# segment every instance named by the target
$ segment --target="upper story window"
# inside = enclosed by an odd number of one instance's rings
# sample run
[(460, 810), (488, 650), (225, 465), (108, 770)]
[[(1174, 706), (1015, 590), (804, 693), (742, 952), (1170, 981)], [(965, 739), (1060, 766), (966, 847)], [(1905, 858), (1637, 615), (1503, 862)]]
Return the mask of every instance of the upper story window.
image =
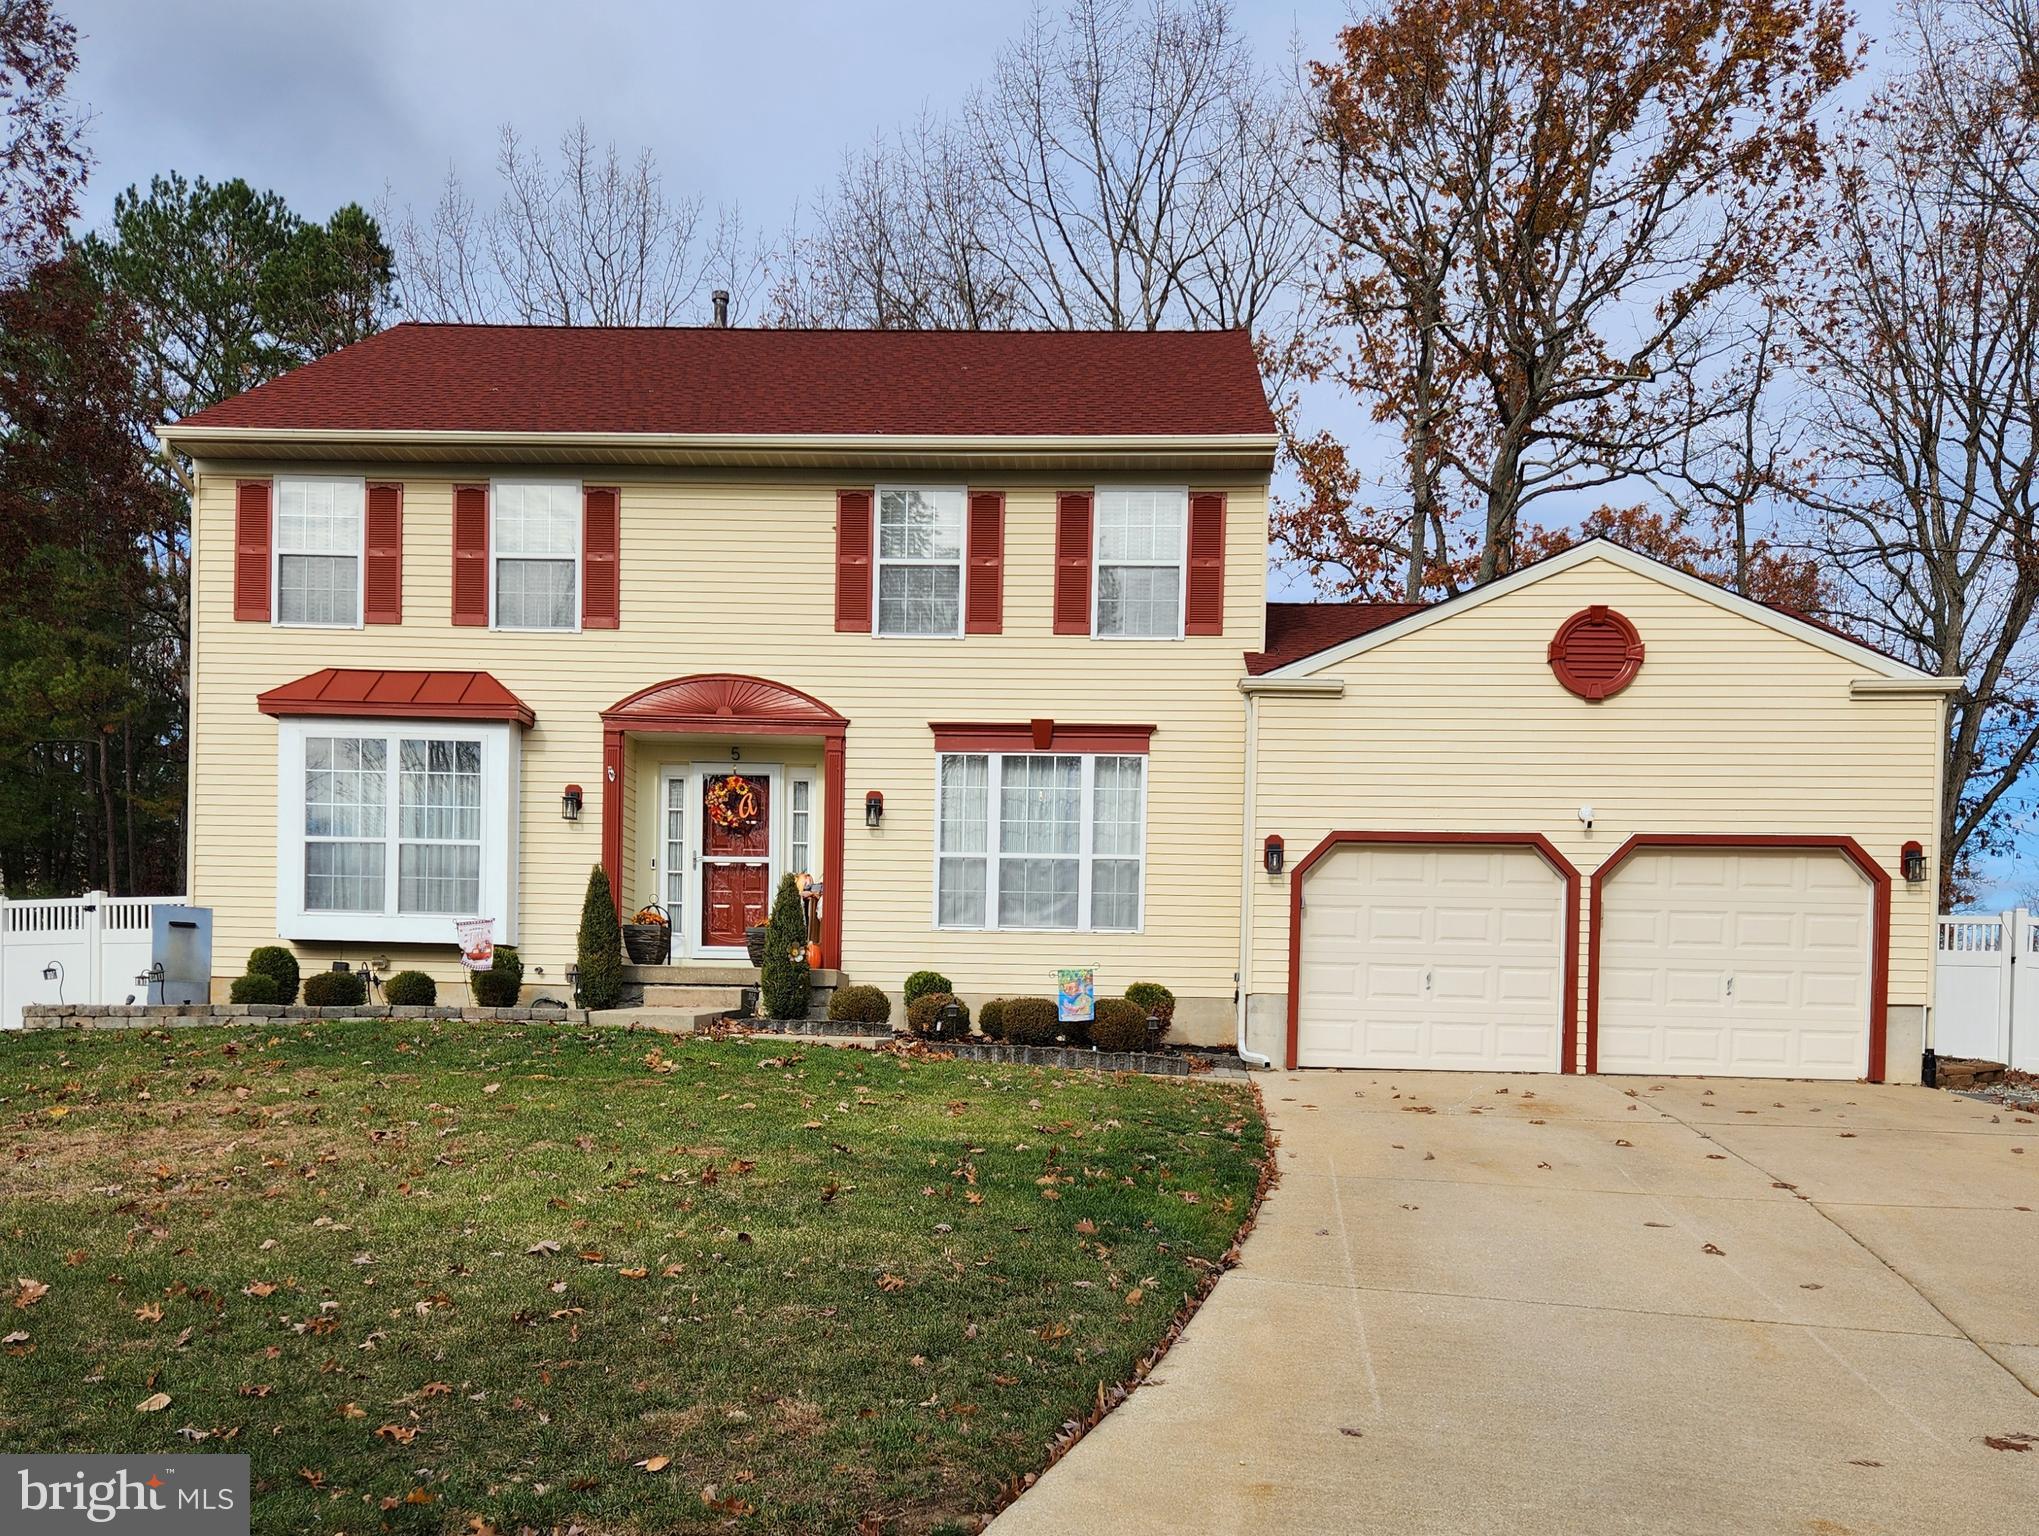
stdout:
[(1183, 636), (1184, 562), (1187, 497), (1186, 490), (1099, 488), (1096, 501), (1094, 634), (1101, 637), (1174, 639)]
[(364, 481), (357, 479), (289, 476), (276, 479), (275, 581), (275, 620), (281, 625), (358, 627), (362, 616)]
[(578, 629), (582, 514), (582, 490), (577, 482), (495, 480), (492, 489), (493, 624), (500, 629), (572, 630)]
[(876, 633), (882, 636), (957, 636), (963, 633), (964, 493), (959, 489), (880, 488), (878, 492)]

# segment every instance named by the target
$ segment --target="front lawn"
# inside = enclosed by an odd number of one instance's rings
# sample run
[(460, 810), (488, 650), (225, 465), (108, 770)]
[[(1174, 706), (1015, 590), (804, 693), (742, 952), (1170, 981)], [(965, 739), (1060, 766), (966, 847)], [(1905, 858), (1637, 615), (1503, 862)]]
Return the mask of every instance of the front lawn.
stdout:
[(782, 1042), (695, 1042), (547, 1024), (263, 1021), (166, 1033), (34, 1033), (0, 1040), (0, 1441), (13, 1451), (236, 1450), (251, 1454), (259, 1532), (559, 1530), (796, 1532), (965, 1529), (1166, 1332), (1174, 1311), (1222, 1258), (1250, 1207), (1265, 1131), (1246, 1088), (908, 1058)]

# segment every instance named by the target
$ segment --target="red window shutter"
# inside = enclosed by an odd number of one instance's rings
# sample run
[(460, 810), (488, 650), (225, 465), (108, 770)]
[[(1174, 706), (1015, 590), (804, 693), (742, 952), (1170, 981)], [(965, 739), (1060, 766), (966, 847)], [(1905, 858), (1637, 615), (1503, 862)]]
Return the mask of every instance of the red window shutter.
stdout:
[(1193, 493), (1190, 499), (1188, 533), (1188, 567), (1185, 609), (1185, 632), (1190, 635), (1221, 635), (1223, 631), (1224, 597), (1224, 550), (1226, 535), (1226, 496), (1221, 493)]
[(452, 623), (459, 626), (487, 626), (489, 619), (489, 497), (486, 485), (455, 485), (453, 492), (453, 534)]
[(1053, 633), (1088, 635), (1091, 630), (1090, 596), (1092, 557), (1092, 495), (1086, 491), (1060, 494), (1057, 507), (1053, 620)]
[(872, 584), (873, 492), (866, 490), (842, 490), (837, 493), (836, 608), (835, 630), (842, 632), (869, 632), (872, 626)]
[(620, 625), (620, 488), (585, 488), (583, 541), (584, 585), (582, 623), (584, 628), (614, 629)]
[(245, 481), (237, 483), (235, 509), (234, 614), (235, 621), (268, 622), (271, 616), (271, 486), (269, 481)]
[(966, 595), (966, 633), (998, 634), (1002, 629), (1004, 494), (999, 492), (974, 491), (970, 493), (967, 539), (968, 569)]
[(402, 620), (402, 485), (392, 483), (370, 483), (366, 488), (364, 596), (364, 622), (368, 624), (400, 624)]

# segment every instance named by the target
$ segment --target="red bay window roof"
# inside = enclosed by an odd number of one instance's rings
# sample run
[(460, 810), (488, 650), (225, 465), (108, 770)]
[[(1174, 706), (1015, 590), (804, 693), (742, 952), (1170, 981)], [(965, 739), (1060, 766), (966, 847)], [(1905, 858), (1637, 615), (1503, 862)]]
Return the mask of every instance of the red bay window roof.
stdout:
[(327, 668), (258, 695), (259, 710), (271, 716), (317, 716), (341, 718), (405, 718), (513, 722), (529, 729), (535, 722), (535, 712), (486, 671), (400, 670)]

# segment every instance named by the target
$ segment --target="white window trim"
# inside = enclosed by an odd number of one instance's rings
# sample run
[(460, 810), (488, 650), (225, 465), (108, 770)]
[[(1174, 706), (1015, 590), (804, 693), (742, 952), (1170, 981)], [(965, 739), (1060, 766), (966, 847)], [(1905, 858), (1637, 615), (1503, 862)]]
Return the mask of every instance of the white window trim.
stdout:
[[(1188, 581), (1189, 491), (1186, 485), (1112, 485), (1093, 487), (1090, 600), (1091, 604), (1090, 624), (1091, 638), (1111, 642), (1164, 643), (1186, 639), (1186, 602)], [(1163, 493), (1180, 497), (1178, 576), (1178, 602), (1174, 633), (1162, 635), (1108, 635), (1101, 632), (1099, 626), (1102, 563), (1099, 555), (1102, 532), (1101, 501), (1107, 492), (1124, 494)], [(1133, 565), (1141, 562), (1115, 562), (1114, 565)]]
[[(1129, 936), (1144, 934), (1148, 864), (1146, 829), (1151, 790), (1151, 761), (1148, 754), (1124, 752), (1070, 753), (986, 749), (935, 753), (935, 815), (931, 872), (930, 926), (939, 931), (1015, 933), (1019, 934), (1098, 933)], [(1079, 824), (1077, 927), (1001, 926), (997, 919), (1001, 854), (1001, 825), (1002, 759), (1009, 756), (1056, 758), (1074, 756), (1080, 760), (1079, 788), (1081, 812)], [(1141, 868), (1137, 890), (1138, 922), (1131, 928), (1095, 928), (1091, 919), (1095, 802), (1095, 764), (1099, 757), (1134, 757), (1142, 763), (1141, 804), (1137, 857)], [(982, 854), (958, 854), (949, 856), (986, 860), (984, 920), (981, 924), (944, 923), (940, 915), (941, 830), (944, 808), (941, 762), (947, 756), (987, 756), (986, 848)]]
[[(544, 476), (502, 476), (489, 481), (488, 522), (488, 588), (489, 626), (491, 630), (504, 633), (555, 635), (582, 633), (585, 601), (585, 544), (586, 522), (585, 482)], [(559, 560), (558, 555), (526, 556), (502, 554), (496, 528), (496, 489), (503, 484), (523, 485), (572, 486), (578, 512), (575, 523), (575, 586), (573, 625), (565, 627), (500, 624), (497, 617), (498, 565), (503, 560)]]
[[(874, 637), (889, 640), (918, 641), (963, 639), (967, 629), (970, 512), (968, 488), (963, 486), (893, 483), (873, 487), (870, 561), (871, 579), (871, 632)], [(882, 571), (886, 565), (912, 567), (941, 567), (953, 563), (945, 560), (884, 559), (882, 555), (882, 507), (885, 494), (912, 493), (954, 495), (961, 503), (959, 554), (954, 563), (958, 572), (957, 627), (950, 633), (889, 633), (882, 630)]]
[[(365, 628), (365, 575), (367, 538), (366, 477), (305, 474), (290, 474), (272, 477), (270, 502), (270, 607), (272, 627), (338, 630)], [(298, 554), (302, 551), (282, 551), (280, 539), (282, 488), (286, 482), (308, 482), (350, 484), (360, 487), (360, 543), (354, 555), (357, 573), (355, 618), (351, 624), (282, 619), (281, 614), (280, 563), (285, 553)]]
[[(292, 718), (279, 722), (277, 795), (276, 919), (278, 935), (284, 939), (389, 944), (455, 945), (455, 917), (444, 914), (400, 914), (395, 912), (397, 828), (395, 794), (399, 742), (405, 739), (477, 740), (482, 748), (480, 911), (473, 916), (494, 917), (496, 942), (515, 944), (517, 929), (518, 814), (521, 744), (514, 727), (506, 723), (372, 718)], [(380, 737), (390, 743), (385, 765), (391, 787), (384, 835), (392, 851), (385, 868), (388, 910), (382, 913), (308, 912), (304, 906), (305, 741), (312, 736)]]

